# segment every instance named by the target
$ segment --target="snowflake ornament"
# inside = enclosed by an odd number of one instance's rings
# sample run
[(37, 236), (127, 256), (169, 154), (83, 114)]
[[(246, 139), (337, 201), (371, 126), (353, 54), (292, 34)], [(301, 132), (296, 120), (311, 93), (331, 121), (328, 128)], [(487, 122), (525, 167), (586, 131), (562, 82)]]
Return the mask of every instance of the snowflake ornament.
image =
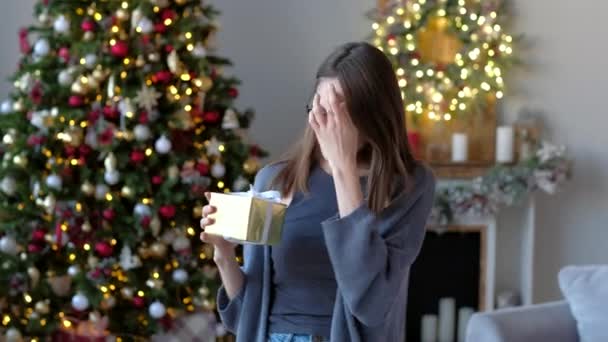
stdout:
[(147, 85), (142, 85), (142, 88), (139, 90), (135, 99), (139, 107), (143, 108), (150, 113), (158, 104), (158, 100), (161, 96), (161, 94), (157, 92), (154, 88), (146, 86)]

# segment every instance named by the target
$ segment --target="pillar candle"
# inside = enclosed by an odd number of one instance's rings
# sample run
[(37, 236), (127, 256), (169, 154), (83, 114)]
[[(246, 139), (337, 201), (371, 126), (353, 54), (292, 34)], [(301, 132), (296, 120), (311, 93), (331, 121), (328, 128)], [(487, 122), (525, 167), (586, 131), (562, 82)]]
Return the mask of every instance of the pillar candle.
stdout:
[(423, 315), (421, 323), (421, 342), (437, 342), (437, 336), (438, 320), (436, 315)]
[(438, 342), (453, 342), (455, 335), (455, 298), (442, 298), (439, 302), (439, 327)]
[(468, 307), (463, 307), (459, 309), (458, 316), (458, 333), (457, 331), (458, 337), (458, 342), (465, 342), (466, 336), (466, 331), (468, 323), (474, 311), (472, 308)]
[(452, 136), (452, 162), (466, 162), (468, 158), (468, 139), (466, 134), (462, 133), (454, 133)]
[(508, 163), (513, 162), (514, 158), (514, 131), (512, 126), (501, 126), (497, 128), (496, 141), (496, 161), (499, 163)]

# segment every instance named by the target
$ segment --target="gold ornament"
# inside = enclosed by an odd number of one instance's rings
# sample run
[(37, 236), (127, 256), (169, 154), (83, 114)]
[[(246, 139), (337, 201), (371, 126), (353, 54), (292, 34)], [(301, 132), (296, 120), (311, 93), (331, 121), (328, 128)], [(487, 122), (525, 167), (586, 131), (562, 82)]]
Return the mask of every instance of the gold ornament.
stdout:
[(86, 233), (91, 232), (92, 228), (91, 223), (87, 220), (82, 224), (81, 229), (82, 231)]
[(133, 189), (130, 187), (126, 185), (121, 188), (121, 195), (124, 197), (128, 198), (132, 198), (134, 194)]
[(122, 136), (125, 141), (132, 141), (134, 139), (134, 135), (133, 131), (127, 130), (128, 131), (124, 131)]
[(202, 218), (202, 206), (198, 205), (197, 205), (193, 207), (193, 212), (192, 210), (193, 217), (198, 219)]
[(99, 263), (99, 259), (96, 257), (92, 255), (90, 255), (87, 260), (87, 265), (88, 263), (89, 268), (96, 268)]
[(86, 195), (88, 196), (92, 196), (94, 194), (95, 190), (95, 188), (90, 182), (86, 181), (83, 183), (81, 187), (81, 191)]
[(47, 281), (51, 287), (54, 293), (58, 296), (63, 297), (67, 296), (70, 292), (71, 286), (71, 277), (67, 275), (62, 276), (55, 276), (47, 278)]
[(99, 84), (100, 86), (98, 79), (92, 76), (92, 75), (88, 75), (90, 76), (87, 76), (88, 80), (88, 85), (91, 89), (95, 90), (99, 89)]
[(128, 19), (129, 19), (130, 14), (129, 13), (127, 10), (121, 8), (116, 11), (116, 18), (119, 20), (124, 21)]
[(123, 297), (123, 298), (128, 299), (132, 299), (134, 294), (134, 290), (132, 288), (128, 287), (123, 287), (120, 292)]
[(167, 245), (160, 242), (156, 242), (151, 245), (150, 249), (151, 257), (159, 258), (163, 258), (166, 256), (167, 250)]
[(179, 176), (179, 169), (176, 165), (172, 165), (172, 166), (168, 168), (168, 177), (173, 180), (177, 179)]
[(77, 128), (73, 127), (75, 128), (70, 128), (67, 133), (68, 137), (69, 137), (68, 142), (70, 145), (76, 147), (81, 145), (84, 137), (84, 132), (81, 128)]
[(89, 41), (93, 40), (94, 37), (94, 33), (90, 31), (88, 31), (84, 33), (83, 38), (85, 41)]
[(14, 164), (23, 168), (27, 167), (28, 163), (28, 160), (26, 156), (22, 154), (23, 155), (17, 155), (13, 157), (13, 162)]
[(152, 62), (158, 62), (160, 60), (160, 56), (159, 53), (153, 52), (148, 55), (148, 60)]
[(86, 86), (82, 83), (80, 78), (79, 77), (71, 86), (71, 90), (73, 93), (80, 94), (86, 94), (88, 91), (88, 86)]
[(45, 315), (49, 313), (50, 311), (50, 307), (49, 309), (50, 304), (50, 300), (48, 299), (45, 300), (36, 302), (35, 307), (35, 311), (43, 315)]
[(161, 228), (161, 222), (158, 216), (155, 215), (152, 219), (150, 223), (150, 228), (152, 233), (154, 237), (157, 237), (159, 235)]
[(184, 5), (186, 2), (186, 0), (175, 0), (175, 3), (179, 5)]
[(56, 203), (56, 199), (55, 199), (54, 195), (50, 194), (46, 196), (42, 203), (43, 207), (44, 207), (46, 212), (50, 214), (54, 211)]
[(143, 67), (146, 63), (146, 62), (143, 56), (141, 55), (139, 55), (136, 60), (136, 66), (139, 67)]
[(103, 81), (101, 80), (105, 79), (106, 75), (101, 68), (96, 68), (92, 73), (92, 75), (91, 76), (98, 81)]
[(210, 291), (208, 287), (204, 286), (200, 288), (199, 288), (198, 292), (201, 296), (206, 297), (209, 295)]
[(27, 272), (31, 282), (31, 287), (34, 288), (36, 287), (38, 283), (40, 278), (40, 274), (39, 270), (35, 267), (32, 266), (27, 269)]
[(211, 89), (213, 85), (213, 81), (210, 77), (203, 75), (194, 80), (195, 85), (199, 87), (202, 91), (206, 93)]
[(260, 164), (258, 158), (251, 156), (243, 163), (243, 168), (245, 172), (249, 174), (253, 174), (257, 172), (260, 166)]

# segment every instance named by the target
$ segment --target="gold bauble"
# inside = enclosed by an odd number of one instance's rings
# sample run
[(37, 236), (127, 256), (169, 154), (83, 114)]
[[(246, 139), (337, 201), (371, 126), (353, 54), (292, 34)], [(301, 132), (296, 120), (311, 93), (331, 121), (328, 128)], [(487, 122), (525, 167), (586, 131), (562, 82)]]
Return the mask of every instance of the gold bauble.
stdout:
[(23, 168), (27, 167), (28, 161), (26, 156), (24, 155), (17, 155), (13, 157), (13, 162), (14, 164)]
[(98, 80), (91, 75), (89, 75), (88, 78), (88, 86), (92, 89), (99, 89), (99, 85), (100, 85)]
[(120, 292), (123, 297), (123, 298), (128, 299), (132, 299), (134, 294), (134, 290), (131, 288), (129, 287), (125, 287), (121, 289)]
[(255, 174), (258, 170), (260, 166), (260, 164), (258, 158), (254, 157), (249, 157), (243, 164), (243, 168), (246, 173), (251, 174)]
[(77, 79), (71, 86), (71, 90), (73, 93), (80, 94), (84, 94), (88, 91), (88, 87), (82, 84), (80, 80), (81, 79)]
[(84, 41), (89, 41), (93, 40), (94, 36), (94, 33), (90, 31), (88, 31), (84, 33), (83, 37)]
[(116, 11), (116, 18), (119, 20), (123, 21), (129, 19), (129, 15), (130, 15), (128, 11), (124, 9), (121, 8)]
[(50, 311), (50, 307), (49, 309), (50, 303), (51, 302), (47, 299), (45, 300), (36, 302), (35, 307), (35, 311), (43, 315), (45, 315), (49, 313)]
[(32, 266), (27, 269), (27, 272), (31, 282), (31, 286), (32, 288), (36, 287), (39, 281), (40, 277), (40, 272), (37, 268)]
[(134, 194), (133, 189), (130, 187), (126, 185), (121, 188), (121, 195), (124, 197), (128, 198), (132, 198)]
[(201, 218), (202, 218), (202, 206), (198, 205), (197, 205), (193, 207), (192, 213), (193, 217), (198, 219)]
[(124, 131), (122, 136), (125, 141), (132, 141), (134, 139), (134, 135), (133, 131), (126, 130), (128, 131)]
[(155, 215), (152, 219), (150, 223), (150, 228), (152, 233), (154, 237), (157, 237), (159, 235), (161, 228), (161, 222), (158, 216)]
[(82, 231), (87, 233), (92, 231), (92, 227), (91, 223), (87, 220), (82, 224), (81, 229)]
[(204, 92), (206, 93), (207, 92), (211, 89), (213, 85), (213, 81), (210, 77), (203, 75), (196, 80), (195, 79), (195, 84)]
[(71, 128), (67, 133), (69, 136), (69, 144), (72, 146), (76, 147), (81, 145), (83, 141), (84, 135), (84, 131), (80, 128)]
[(105, 74), (102, 69), (98, 68), (96, 68), (92, 73), (92, 75), (91, 76), (98, 81), (100, 81), (104, 79), (106, 75)]
[(163, 243), (159, 242), (156, 242), (151, 245), (150, 249), (150, 253), (151, 257), (159, 258), (163, 258), (166, 256), (167, 250), (167, 245)]
[(138, 67), (142, 67), (147, 63), (142, 55), (139, 55), (136, 60), (135, 63), (136, 66)]
[(179, 5), (182, 5), (186, 3), (186, 0), (175, 0), (175, 3)]
[(201, 296), (206, 297), (209, 295), (210, 291), (208, 287), (204, 286), (198, 289), (198, 292)]
[(83, 183), (81, 187), (81, 191), (86, 195), (88, 196), (92, 196), (94, 194), (95, 190), (95, 188), (90, 182), (86, 181)]

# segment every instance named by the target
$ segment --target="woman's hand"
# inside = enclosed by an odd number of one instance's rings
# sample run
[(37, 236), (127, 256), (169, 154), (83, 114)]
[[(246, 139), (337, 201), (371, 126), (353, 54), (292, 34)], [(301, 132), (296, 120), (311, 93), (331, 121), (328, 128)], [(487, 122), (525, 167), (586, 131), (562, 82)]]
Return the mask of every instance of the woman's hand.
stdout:
[[(217, 264), (217, 262), (229, 259), (235, 259), (235, 248), (236, 244), (228, 241), (221, 236), (205, 233), (204, 231), (207, 226), (214, 224), (214, 219), (207, 216), (217, 211), (217, 209), (215, 206), (207, 205), (203, 207), (203, 217), (200, 222), (200, 225), (203, 231), (200, 235), (200, 239), (204, 242), (209, 243), (214, 245), (215, 249), (214, 260)], [(204, 193), (208, 200), (210, 197), (210, 193)]]
[(359, 144), (358, 139), (358, 132), (351, 119), (347, 109), (346, 103), (340, 99), (333, 84), (331, 84), (328, 91), (324, 93), (326, 106), (322, 106), (319, 94), (314, 95), (313, 109), (309, 112), (309, 122), (314, 131), (320, 146), (323, 156), (327, 161), (333, 173), (357, 170), (357, 153)]

